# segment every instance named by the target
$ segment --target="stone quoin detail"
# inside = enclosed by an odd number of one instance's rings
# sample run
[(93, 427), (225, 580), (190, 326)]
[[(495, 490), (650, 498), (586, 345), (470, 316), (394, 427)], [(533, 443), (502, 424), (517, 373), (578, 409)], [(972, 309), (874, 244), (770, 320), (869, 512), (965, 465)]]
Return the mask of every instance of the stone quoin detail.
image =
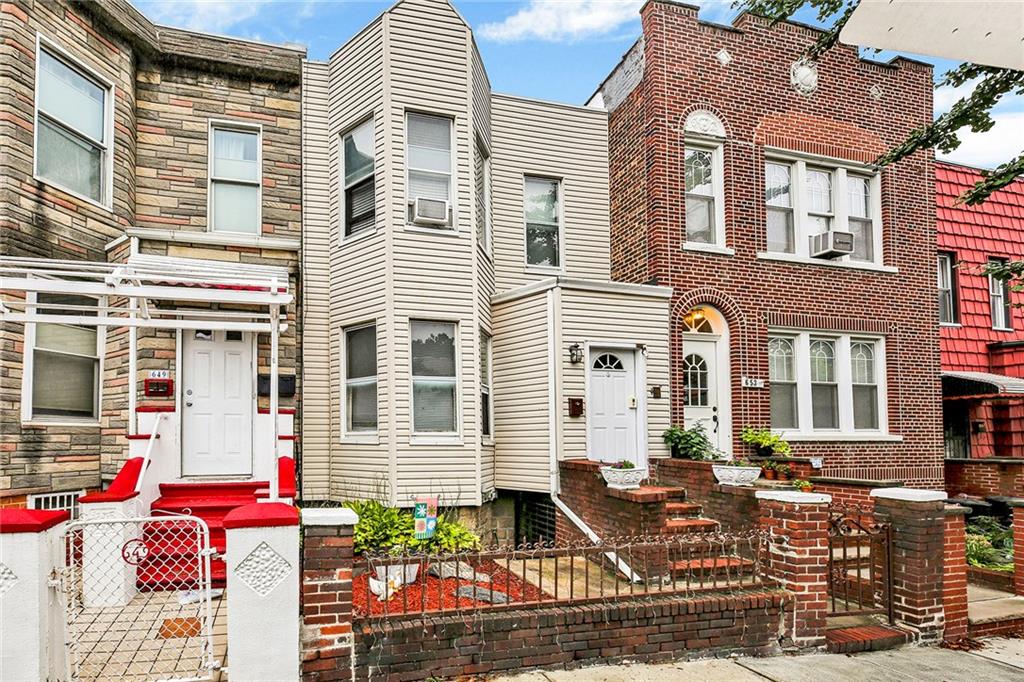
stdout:
[(247, 557), (239, 563), (235, 570), (242, 582), (260, 596), (265, 596), (275, 589), (292, 571), (292, 565), (265, 542), (260, 542)]
[(818, 79), (817, 64), (812, 60), (804, 58), (793, 63), (790, 69), (790, 82), (795, 89), (802, 94), (807, 95), (813, 94), (818, 89)]
[(17, 582), (18, 578), (17, 576), (6, 564), (0, 563), (0, 598)]
[(705, 110), (697, 110), (690, 113), (685, 120), (684, 128), (685, 132), (720, 137), (725, 137), (726, 134), (724, 126), (720, 119), (712, 112)]

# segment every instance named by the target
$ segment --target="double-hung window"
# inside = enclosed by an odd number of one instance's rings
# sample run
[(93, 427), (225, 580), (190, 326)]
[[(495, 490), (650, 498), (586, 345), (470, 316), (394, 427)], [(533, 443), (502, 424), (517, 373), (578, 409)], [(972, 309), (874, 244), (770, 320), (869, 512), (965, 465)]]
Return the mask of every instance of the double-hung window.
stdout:
[[(1012, 308), (1010, 295), (1011, 289), (1009, 280), (1001, 280), (989, 274), (989, 287), (992, 328), (996, 330), (1012, 330)], [(995, 265), (1006, 264), (1006, 259), (990, 258), (989, 263)]]
[(375, 432), (378, 426), (377, 379), (377, 353), (376, 330), (374, 325), (367, 325), (345, 330), (344, 346), (345, 392), (345, 433)]
[(811, 237), (831, 231), (852, 233), (853, 251), (842, 257), (843, 261), (881, 264), (880, 182), (877, 175), (869, 175), (862, 169), (827, 165), (824, 160), (813, 164), (802, 159), (787, 159), (781, 156), (768, 158), (765, 164), (766, 240), (768, 254), (789, 254), (800, 257), (812, 257)]
[(375, 223), (374, 124), (372, 118), (343, 136), (342, 144), (343, 164), (343, 217), (344, 225), (343, 236), (347, 237), (373, 229)]
[(410, 324), (413, 416), (413, 434), (452, 434), (456, 433), (457, 396), (456, 327), (455, 323), (418, 320), (412, 320)]
[[(453, 223), (452, 200), (452, 120), (444, 117), (415, 113), (407, 113), (407, 184), (408, 218), (410, 222), (419, 226), (435, 229), (452, 229)], [(417, 199), (421, 199), (430, 204), (429, 216), (425, 206), (423, 215), (417, 215)]]
[(481, 140), (476, 142), (474, 153), (475, 196), (475, 216), (477, 240), (487, 253), (491, 253), (491, 158)]
[(210, 131), (210, 224), (211, 230), (238, 233), (257, 234), (261, 233), (261, 133), (259, 128), (240, 124), (212, 123)]
[[(57, 420), (64, 419), (97, 419), (99, 414), (100, 356), (100, 335), (98, 327), (50, 323), (35, 323), (34, 328), (34, 343), (32, 344), (30, 414), (26, 415), (29, 419)], [(81, 317), (96, 317), (97, 299), (79, 296), (39, 293), (36, 300), (38, 312)]]
[(492, 423), (491, 362), (491, 351), (492, 343), (491, 336), (481, 330), (480, 337), (479, 359), (480, 363), (480, 399), (481, 433), (486, 439), (493, 436)]
[(39, 179), (109, 208), (111, 195), (112, 169), (112, 112), (113, 88), (91, 72), (74, 63), (41, 41), (37, 51), (36, 129), (35, 174)]
[(955, 255), (951, 253), (939, 253), (937, 257), (937, 281), (940, 324), (956, 324), (958, 319), (958, 311), (954, 273), (954, 265)]
[(718, 194), (716, 162), (718, 155), (713, 148), (686, 146), (684, 160), (686, 215), (686, 242), (696, 244), (718, 244), (719, 225), (717, 225), (719, 212), (716, 199)]
[(772, 428), (796, 435), (832, 437), (885, 435), (884, 347), (882, 339), (795, 331), (779, 331), (769, 334), (768, 355)]
[(528, 267), (561, 268), (561, 202), (560, 181), (553, 179), (526, 176), (525, 180), (524, 199), (526, 262)]

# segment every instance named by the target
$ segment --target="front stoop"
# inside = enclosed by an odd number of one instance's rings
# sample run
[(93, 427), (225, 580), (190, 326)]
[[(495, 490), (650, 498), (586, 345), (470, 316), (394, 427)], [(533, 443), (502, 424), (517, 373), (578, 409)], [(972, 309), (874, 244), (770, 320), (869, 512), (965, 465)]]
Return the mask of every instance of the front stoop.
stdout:
[(881, 625), (861, 625), (857, 626), (831, 629), (826, 631), (826, 639), (827, 649), (830, 653), (847, 654), (869, 651), (881, 651), (900, 647), (910, 641), (909, 633), (897, 628)]

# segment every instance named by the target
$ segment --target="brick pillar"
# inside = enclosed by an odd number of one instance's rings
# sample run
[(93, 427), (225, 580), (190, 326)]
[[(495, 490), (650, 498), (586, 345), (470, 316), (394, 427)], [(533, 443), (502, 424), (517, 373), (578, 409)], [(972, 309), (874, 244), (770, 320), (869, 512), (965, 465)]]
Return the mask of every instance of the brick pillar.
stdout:
[(354, 561), (353, 544), (353, 531), (359, 517), (351, 510), (343, 508), (318, 509), (312, 508), (302, 510), (303, 537), (302, 612), (303, 631), (302, 640), (302, 680), (307, 681), (354, 679), (354, 644), (352, 624), (352, 574)]
[(893, 540), (891, 563), (892, 567), (892, 594), (894, 614), (897, 621), (916, 631), (921, 641), (931, 641), (941, 638), (944, 626), (943, 609), (943, 587), (945, 516), (945, 492), (904, 488), (873, 489), (870, 494), (875, 500), (875, 511), (877, 520), (891, 524)]
[(770, 534), (766, 569), (768, 577), (794, 596), (790, 635), (793, 645), (803, 648), (824, 646), (828, 603), (828, 556), (829, 548), (828, 525), (828, 508), (832, 498), (828, 495), (796, 492), (758, 491), (760, 526)]
[(968, 625), (967, 571), (965, 537), (965, 513), (970, 510), (964, 507), (948, 504), (945, 508), (944, 543), (943, 602), (945, 622), (944, 639), (951, 641), (967, 636)]
[(1014, 594), (1024, 596), (1024, 499), (1015, 499), (1009, 502), (1012, 513), (1014, 580)]

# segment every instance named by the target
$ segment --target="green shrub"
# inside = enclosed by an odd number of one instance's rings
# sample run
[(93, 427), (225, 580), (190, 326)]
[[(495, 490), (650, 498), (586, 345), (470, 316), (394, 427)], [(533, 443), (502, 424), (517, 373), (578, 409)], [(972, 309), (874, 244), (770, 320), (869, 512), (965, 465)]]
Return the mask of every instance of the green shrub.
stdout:
[(350, 508), (360, 517), (354, 529), (354, 549), (355, 553), (393, 551), (409, 551), (434, 553), (467, 551), (480, 548), (480, 538), (463, 524), (452, 517), (452, 511), (439, 514), (435, 533), (431, 538), (419, 539), (415, 538), (415, 523), (412, 511), (387, 506), (375, 500), (345, 502), (343, 506)]
[(741, 441), (758, 449), (763, 449), (769, 451), (773, 454), (781, 456), (788, 456), (791, 452), (791, 445), (779, 435), (772, 433), (770, 429), (755, 429), (748, 426), (743, 428), (741, 435)]
[(1005, 526), (992, 516), (977, 516), (972, 518), (967, 525), (965, 538), (967, 560), (969, 565), (1001, 571), (1013, 571), (1013, 562), (1012, 529)]
[(677, 425), (673, 425), (663, 433), (663, 441), (675, 451), (673, 455), (677, 455), (682, 458), (694, 460), (704, 460), (715, 459), (718, 453), (709, 440), (703, 426), (698, 423), (689, 429), (685, 429)]

